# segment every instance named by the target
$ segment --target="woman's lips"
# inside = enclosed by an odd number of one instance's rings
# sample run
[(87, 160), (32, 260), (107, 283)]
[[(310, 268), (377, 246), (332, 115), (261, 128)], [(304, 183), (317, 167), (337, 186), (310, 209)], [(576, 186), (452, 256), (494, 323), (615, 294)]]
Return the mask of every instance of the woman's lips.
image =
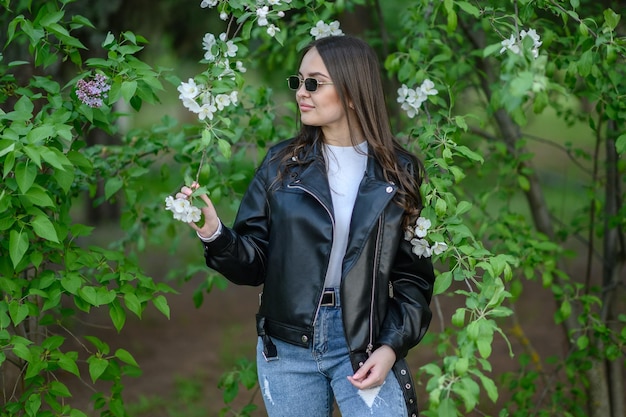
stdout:
[(305, 103), (299, 103), (300, 112), (301, 111), (308, 111), (313, 109), (314, 107)]

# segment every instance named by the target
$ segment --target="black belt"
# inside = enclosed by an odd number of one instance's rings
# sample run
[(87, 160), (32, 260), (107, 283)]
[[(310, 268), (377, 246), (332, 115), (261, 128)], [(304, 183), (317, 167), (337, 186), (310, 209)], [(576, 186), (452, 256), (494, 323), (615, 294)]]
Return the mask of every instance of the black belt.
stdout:
[(323, 292), (320, 306), (328, 307), (332, 307), (336, 306), (335, 291), (332, 289), (328, 289)]

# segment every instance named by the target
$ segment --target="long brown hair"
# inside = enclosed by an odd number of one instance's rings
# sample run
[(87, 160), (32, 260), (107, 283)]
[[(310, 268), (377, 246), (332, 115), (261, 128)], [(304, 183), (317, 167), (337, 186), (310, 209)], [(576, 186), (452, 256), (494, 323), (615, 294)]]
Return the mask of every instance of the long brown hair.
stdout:
[[(352, 111), (356, 117), (348, 117), (349, 132), (357, 131), (350, 125), (355, 121), (359, 124), (370, 151), (382, 168), (385, 180), (397, 183), (399, 190), (394, 201), (405, 210), (405, 227), (416, 220), (423, 205), (419, 187), (422, 181), (423, 169), (419, 160), (399, 143), (392, 134), (384, 96), (378, 58), (374, 50), (364, 41), (351, 36), (330, 36), (313, 41), (303, 51), (303, 56), (314, 47), (321, 57), (328, 71), (346, 114)], [(296, 138), (284, 151), (280, 156), (284, 165), (294, 156), (300, 154), (307, 146), (323, 140), (323, 135), (320, 127), (302, 124)], [(410, 172), (400, 163), (399, 154), (405, 154), (413, 163), (414, 172)], [(356, 146), (356, 138), (352, 136), (352, 143)]]

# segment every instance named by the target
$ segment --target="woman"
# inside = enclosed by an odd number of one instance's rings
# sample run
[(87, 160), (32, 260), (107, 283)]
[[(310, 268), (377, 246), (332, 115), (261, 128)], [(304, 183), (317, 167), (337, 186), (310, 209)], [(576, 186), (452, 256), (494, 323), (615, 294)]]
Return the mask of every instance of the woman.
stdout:
[[(435, 274), (428, 258), (416, 257), (403, 232), (418, 216), (423, 203), (419, 191), (421, 168), (416, 158), (404, 150), (390, 133), (377, 58), (370, 46), (354, 37), (343, 36), (318, 39), (305, 49), (298, 75), (287, 78), (289, 87), (295, 90), (301, 118), (300, 134), (271, 148), (245, 193), (232, 230), (222, 225), (209, 198), (204, 194), (204, 225), (190, 224), (203, 242), (207, 265), (238, 285), (264, 285), (257, 320), (258, 341), (257, 354), (258, 376), (268, 416), (331, 416), (335, 398), (343, 417), (418, 415), (411, 375), (403, 358), (421, 340), (431, 320), (430, 302)], [(184, 186), (176, 197), (188, 197), (193, 191)]]

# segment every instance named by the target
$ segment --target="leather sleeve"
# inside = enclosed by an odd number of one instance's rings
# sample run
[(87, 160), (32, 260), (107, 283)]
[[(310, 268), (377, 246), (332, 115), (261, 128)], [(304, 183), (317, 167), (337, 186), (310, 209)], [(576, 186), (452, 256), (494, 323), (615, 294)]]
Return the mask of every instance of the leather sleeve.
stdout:
[(390, 346), (395, 352), (398, 359), (405, 357), (409, 349), (418, 344), (425, 334), (429, 326), (432, 316), (429, 306), (432, 296), (435, 277), (433, 268), (430, 258), (419, 257), (413, 253), (411, 243), (403, 239), (400, 245), (394, 262), (394, 266), (390, 276), (390, 282), (393, 288), (393, 297), (388, 300), (387, 312), (377, 341), (379, 346), (385, 344)]
[(267, 190), (265, 177), (263, 173), (266, 172), (269, 156), (265, 160), (256, 172), (242, 199), (234, 224), (232, 228), (224, 227), (221, 235), (212, 242), (204, 242), (204, 253), (207, 266), (224, 275), (227, 279), (236, 284), (257, 286), (263, 284), (265, 276), (268, 241), (269, 221), (269, 216), (267, 204)]

